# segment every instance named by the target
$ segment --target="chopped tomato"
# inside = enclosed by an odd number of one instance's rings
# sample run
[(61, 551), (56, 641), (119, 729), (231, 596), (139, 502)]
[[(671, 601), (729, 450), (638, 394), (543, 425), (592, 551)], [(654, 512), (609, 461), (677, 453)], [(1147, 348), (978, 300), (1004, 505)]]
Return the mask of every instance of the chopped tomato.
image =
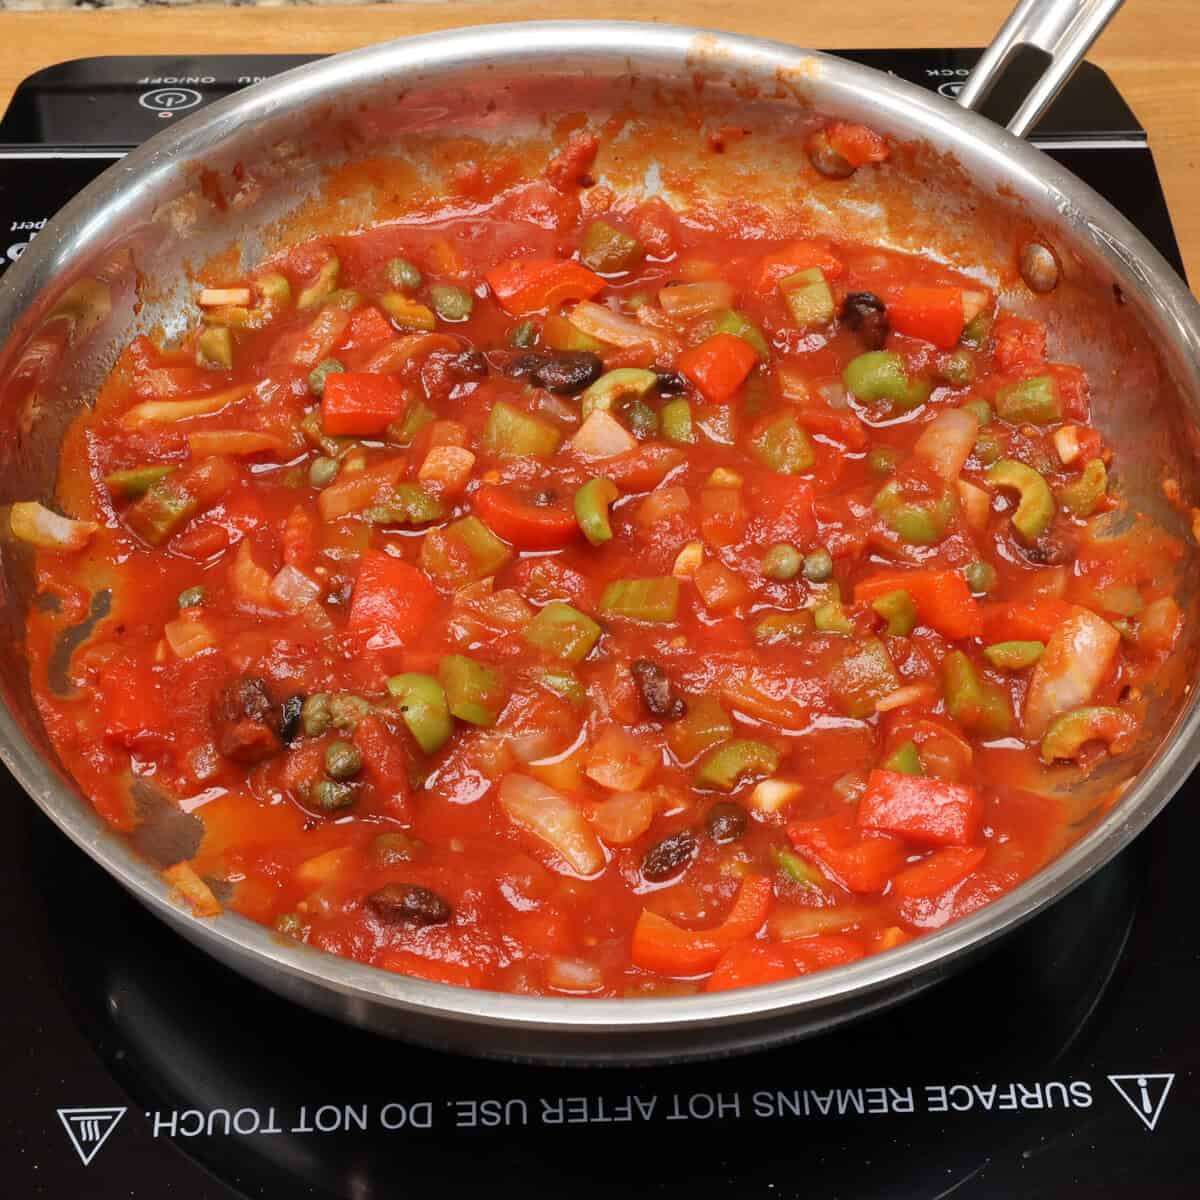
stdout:
[(894, 893), (902, 899), (922, 898), (942, 893), (959, 883), (979, 867), (987, 852), (986, 847), (971, 847), (949, 846), (933, 852), (923, 860), (896, 875), (894, 882)]
[(904, 846), (894, 838), (884, 835), (863, 836), (838, 814), (821, 820), (792, 822), (787, 828), (788, 837), (796, 848), (816, 861), (823, 870), (849, 891), (866, 894), (882, 891), (905, 862)]
[(837, 935), (818, 935), (777, 943), (743, 942), (730, 947), (721, 958), (705, 986), (705, 991), (714, 992), (779, 982), (819, 970), (850, 963), (864, 956), (865, 950), (861, 942), (852, 937)]
[(992, 336), (996, 366), (1001, 372), (1017, 374), (1034, 374), (1046, 361), (1046, 329), (1039, 321), (1005, 315), (997, 318), (992, 327)]
[(381, 650), (408, 644), (420, 634), (442, 602), (424, 572), (381, 551), (369, 550), (362, 555), (349, 616), (348, 629), (361, 650)]
[(357, 309), (352, 313), (345, 335), (339, 347), (340, 351), (374, 346), (397, 337), (396, 331), (387, 317), (375, 306), (365, 306)]
[(589, 180), (589, 173), (597, 155), (600, 143), (596, 135), (587, 131), (575, 131), (547, 166), (546, 177), (556, 187), (563, 191), (585, 185)]

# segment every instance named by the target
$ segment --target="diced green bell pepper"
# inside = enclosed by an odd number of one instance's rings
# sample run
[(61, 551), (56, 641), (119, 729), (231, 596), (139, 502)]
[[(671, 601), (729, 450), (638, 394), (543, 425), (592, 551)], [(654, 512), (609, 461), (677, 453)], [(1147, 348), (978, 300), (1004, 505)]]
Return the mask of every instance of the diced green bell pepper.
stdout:
[(1051, 490), (1042, 475), (1029, 466), (1012, 459), (1003, 459), (991, 466), (984, 477), (991, 486), (1014, 489), (1020, 497), (1017, 509), (1012, 514), (1012, 524), (1025, 540), (1034, 541), (1048, 528), (1055, 512), (1055, 501)]
[(708, 750), (701, 759), (696, 768), (695, 781), (699, 786), (716, 788), (725, 791), (731, 791), (745, 776), (769, 776), (778, 769), (781, 757), (775, 748), (763, 742), (745, 739), (733, 739)]
[(908, 637), (912, 632), (917, 622), (917, 612), (915, 603), (910, 593), (904, 589), (897, 589), (879, 597), (871, 603), (872, 609), (887, 622), (888, 635)]
[(441, 683), (433, 676), (417, 673), (406, 673), (389, 678), (386, 684), (388, 692), (398, 701), (400, 714), (411, 734), (426, 754), (433, 754), (448, 740), (452, 731), (452, 721), (445, 691)]
[(543, 688), (576, 706), (582, 705), (587, 699), (586, 689), (574, 673), (566, 669), (555, 669), (541, 671), (536, 677), (536, 682)]
[(764, 362), (770, 358), (770, 350), (761, 328), (754, 323), (744, 314), (737, 310), (727, 309), (714, 313), (713, 333), (727, 333), (740, 338), (752, 346)]
[(165, 478), (175, 469), (171, 465), (147, 465), (138, 467), (115, 471), (105, 477), (105, 484), (113, 495), (126, 499), (135, 499), (144, 495), (157, 482)]
[(996, 410), (1002, 419), (1011, 423), (1047, 424), (1058, 421), (1061, 416), (1057, 385), (1053, 377), (1049, 375), (1042, 375), (1005, 386), (998, 391), (995, 398)]
[(797, 612), (769, 614), (761, 619), (755, 627), (753, 636), (756, 643), (760, 645), (773, 645), (799, 641), (812, 633), (814, 628), (813, 614), (805, 609)]
[(455, 654), (444, 656), (439, 664), (438, 675), (444, 691), (449, 712), (454, 716), (476, 726), (489, 727), (494, 724), (506, 700), (506, 693), (498, 674), (490, 668), (467, 656)]
[(411, 445), (422, 429), (436, 419), (436, 413), (423, 401), (418, 401), (411, 405), (405, 415), (400, 421), (389, 424), (387, 431), (388, 438), (403, 447)]
[(437, 317), (434, 311), (429, 307), (400, 292), (388, 292), (379, 297), (379, 304), (397, 327), (407, 330), (433, 331), (436, 327)]
[(601, 597), (600, 610), (611, 615), (651, 623), (664, 623), (674, 621), (678, 613), (679, 581), (675, 576), (664, 576), (638, 579), (616, 580), (607, 585)]
[(503, 457), (530, 456), (545, 457), (554, 453), (561, 440), (561, 435), (555, 427), (502, 401), (497, 401), (492, 407), (482, 435), (483, 446), (492, 453)]
[(336, 256), (331, 256), (322, 266), (312, 283), (302, 290), (297, 303), (299, 309), (312, 308), (323, 302), (336, 288), (340, 269), (340, 262)]
[(513, 557), (511, 548), (493, 533), (488, 526), (477, 517), (472, 515), (453, 522), (444, 529), (434, 530), (426, 534), (421, 551), (421, 565), (431, 575), (447, 584), (456, 585), (494, 575)]
[(889, 481), (875, 496), (873, 506), (883, 517), (888, 527), (907, 543), (917, 545), (930, 545), (941, 541), (945, 535), (953, 513), (953, 506), (947, 494), (934, 501), (911, 501), (904, 499), (898, 481)]
[(972, 735), (988, 740), (1007, 736), (1011, 729), (1012, 715), (1008, 694), (1000, 687), (980, 678), (970, 659), (962, 651), (954, 650), (947, 655), (942, 664), (943, 684), (947, 710), (963, 729)]
[(898, 747), (885, 759), (882, 765), (883, 769), (897, 773), (918, 776), (924, 775), (924, 768), (920, 758), (918, 749), (913, 741), (909, 740)]
[(197, 357), (199, 364), (231, 371), (234, 364), (234, 348), (231, 330), (226, 326), (209, 326), (202, 331), (197, 341)]
[(821, 887), (822, 877), (819, 871), (797, 853), (782, 847), (771, 847), (770, 854), (773, 862), (782, 874), (794, 882), (810, 887)]
[(532, 646), (546, 654), (570, 663), (577, 663), (586, 658), (596, 644), (602, 632), (602, 627), (590, 617), (564, 602), (553, 601), (543, 607), (524, 630), (524, 638)]
[(675, 444), (686, 445), (693, 444), (696, 439), (693, 425), (691, 407), (687, 399), (680, 397), (668, 401), (663, 404), (660, 414), (660, 419), (662, 434), (666, 440)]
[(1077, 709), (1061, 715), (1053, 722), (1043, 738), (1040, 749), (1042, 760), (1048, 764), (1058, 760), (1074, 760), (1085, 743), (1100, 740), (1106, 743), (1111, 754), (1122, 753), (1131, 742), (1136, 731), (1136, 721), (1130, 714), (1112, 706), (1097, 706)]
[(655, 388), (658, 378), (653, 371), (640, 368), (617, 368), (602, 375), (583, 392), (581, 400), (581, 415), (585, 419), (597, 410), (611, 411), (619, 401), (629, 398), (643, 398)]
[(411, 483), (398, 483), (390, 488), (385, 498), (379, 503), (365, 510), (364, 517), (373, 524), (419, 526), (442, 520), (446, 514), (444, 506), (439, 498), (424, 490), (421, 486)]
[(126, 512), (126, 521), (131, 529), (151, 545), (158, 546), (163, 544), (199, 510), (199, 500), (179, 485), (169, 474), (152, 483), (140, 498), (135, 501)]
[(983, 649), (983, 655), (992, 666), (1000, 670), (1009, 671), (1020, 671), (1035, 664), (1044, 652), (1045, 646), (1041, 641), (1024, 641), (1015, 640), (991, 644)]
[(851, 360), (843, 370), (843, 381), (850, 393), (860, 400), (871, 402), (889, 400), (897, 410), (905, 411), (914, 408), (925, 402), (931, 390), (928, 380), (909, 378), (902, 357), (897, 352), (877, 350), (864, 353)]

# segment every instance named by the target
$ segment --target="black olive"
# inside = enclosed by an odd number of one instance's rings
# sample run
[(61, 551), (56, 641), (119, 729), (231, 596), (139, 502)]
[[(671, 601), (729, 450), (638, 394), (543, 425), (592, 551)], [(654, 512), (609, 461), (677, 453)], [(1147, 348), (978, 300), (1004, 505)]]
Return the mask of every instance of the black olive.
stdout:
[(842, 308), (842, 320), (853, 330), (857, 332), (868, 349), (877, 350), (883, 348), (889, 328), (886, 306), (878, 296), (868, 292), (858, 292), (846, 296)]
[(718, 845), (738, 840), (744, 835), (747, 825), (747, 814), (741, 806), (731, 801), (719, 801), (709, 809), (706, 819), (706, 830), (710, 838)]
[(603, 373), (603, 365), (599, 356), (589, 351), (531, 351), (514, 356), (508, 363), (507, 373), (518, 378), (528, 377), (537, 385), (557, 394), (575, 394), (582, 391), (597, 379)]
[(645, 879), (651, 882), (663, 882), (680, 873), (685, 868), (696, 852), (698, 844), (693, 833), (688, 830), (682, 830), (667, 837), (649, 849), (644, 856), (641, 869)]
[(260, 677), (242, 677), (225, 687), (216, 698), (213, 711), (218, 751), (225, 756), (239, 762), (248, 763), (257, 762), (278, 752), (282, 748), (277, 731), (281, 724), (279, 710), (267, 693), (265, 682)]
[(452, 912), (450, 905), (434, 891), (417, 885), (392, 883), (367, 896), (366, 904), (377, 917), (386, 923), (425, 926), (444, 924), (451, 920)]
[(647, 709), (655, 716), (668, 720), (676, 720), (684, 716), (687, 710), (685, 702), (679, 697), (673, 694), (669, 679), (664, 671), (659, 665), (648, 659), (640, 659), (633, 662), (630, 669)]
[(305, 701), (305, 697), (299, 693), (285, 699), (281, 707), (280, 724), (280, 738), (286, 744), (290, 744), (295, 739), (300, 727), (301, 715)]
[(825, 177), (836, 179), (845, 179), (852, 175), (856, 168), (846, 159), (834, 149), (825, 130), (819, 130), (811, 138), (808, 145), (809, 158), (816, 170)]
[(660, 394), (666, 396), (674, 396), (683, 394), (686, 390), (686, 381), (683, 376), (673, 371), (655, 369), (655, 373), (657, 377), (657, 389)]
[(1064, 538), (1044, 534), (1031, 544), (1019, 543), (1022, 554), (1029, 561), (1039, 565), (1056, 566), (1071, 562), (1074, 557), (1074, 549)]

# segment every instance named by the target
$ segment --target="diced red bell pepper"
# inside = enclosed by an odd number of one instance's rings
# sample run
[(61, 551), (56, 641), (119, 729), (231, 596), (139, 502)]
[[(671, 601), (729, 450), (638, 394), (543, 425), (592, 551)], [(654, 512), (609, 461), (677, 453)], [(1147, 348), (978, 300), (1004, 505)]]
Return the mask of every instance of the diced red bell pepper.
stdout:
[(874, 130), (862, 124), (842, 121), (832, 121), (826, 127), (825, 132), (831, 147), (852, 166), (857, 167), (871, 163), (886, 161), (890, 156), (890, 149), (885, 138)]
[(661, 974), (676, 976), (694, 976), (713, 969), (725, 949), (736, 942), (753, 937), (765, 921), (773, 895), (773, 884), (767, 876), (749, 875), (743, 879), (733, 905), (723, 923), (713, 929), (694, 931), (683, 929), (666, 918), (644, 909), (634, 929), (632, 944), (632, 960), (638, 967)]
[(961, 337), (965, 324), (962, 289), (957, 287), (910, 286), (903, 289), (886, 305), (890, 327), (898, 333), (927, 341), (940, 348), (948, 350), (954, 347)]
[(917, 569), (888, 571), (861, 581), (854, 586), (855, 604), (866, 605), (889, 592), (904, 589), (912, 596), (921, 623), (952, 639), (972, 638), (981, 635), (983, 627), (980, 606), (973, 596), (960, 572)]
[(549, 182), (562, 191), (581, 186), (587, 182), (587, 178), (598, 152), (600, 143), (597, 135), (585, 130), (579, 130), (572, 134), (564, 145), (549, 163), (545, 173)]
[(484, 986), (486, 979), (485, 971), (473, 964), (432, 959), (408, 951), (386, 948), (379, 953), (373, 964), (383, 969), (425, 980), (459, 987), (476, 988)]
[(819, 970), (852, 962), (864, 956), (865, 951), (862, 944), (854, 938), (841, 935), (819, 935), (777, 943), (742, 942), (730, 947), (721, 958), (705, 986), (705, 991), (714, 992), (783, 981)]
[(321, 406), (323, 430), (330, 435), (362, 436), (382, 433), (388, 425), (402, 417), (407, 407), (407, 395), (403, 384), (397, 377), (363, 372), (337, 372), (328, 374), (325, 380)]
[(1039, 321), (1012, 316), (997, 317), (992, 328), (995, 364), (1000, 371), (1005, 373), (1034, 374), (1046, 361), (1046, 329)]
[(951, 846), (932, 852), (927, 858), (897, 874), (894, 880), (894, 892), (900, 899), (919, 899), (943, 893), (966, 878), (980, 865), (986, 854), (986, 847), (965, 847)]
[(868, 894), (882, 891), (904, 864), (905, 848), (899, 841), (887, 835), (864, 836), (836, 815), (816, 821), (797, 821), (788, 825), (787, 834), (794, 847), (807, 857), (813, 858), (823, 870), (848, 890), (860, 894)]
[(754, 290), (763, 295), (773, 295), (781, 279), (801, 271), (816, 268), (821, 270), (827, 281), (837, 280), (844, 272), (844, 265), (835, 255), (828, 243), (818, 240), (797, 240), (763, 257), (753, 284)]
[(553, 550), (567, 545), (579, 535), (579, 526), (570, 501), (542, 504), (535, 501), (539, 488), (511, 484), (506, 486), (486, 485), (474, 495), (473, 504), (475, 512), (498, 536), (522, 550)]
[(374, 346), (397, 337), (396, 332), (388, 318), (375, 306), (365, 306), (357, 309), (352, 314), (344, 337), (338, 348), (342, 351)]
[(678, 357), (676, 364), (678, 371), (695, 384), (709, 403), (726, 404), (731, 401), (759, 360), (757, 352), (745, 339), (727, 333), (717, 333), (698, 346), (685, 351)]
[(501, 306), (509, 315), (520, 316), (552, 309), (568, 301), (591, 299), (606, 287), (603, 279), (577, 262), (564, 259), (513, 260), (496, 267), (485, 273), (485, 279)]
[(1080, 611), (1080, 607), (1060, 599), (1047, 597), (1030, 601), (994, 602), (980, 606), (983, 638), (988, 643), (1013, 640), (1018, 641), (1033, 640), (1046, 642), (1061, 624)]
[(348, 630), (360, 650), (381, 650), (406, 645), (418, 637), (433, 619), (442, 602), (438, 594), (422, 571), (379, 550), (369, 549), (362, 554), (348, 621)]
[(870, 772), (867, 788), (859, 800), (856, 820), (860, 829), (886, 832), (919, 844), (964, 846), (970, 844), (978, 833), (983, 811), (982, 800), (973, 788), (932, 777), (913, 776), (877, 769)]

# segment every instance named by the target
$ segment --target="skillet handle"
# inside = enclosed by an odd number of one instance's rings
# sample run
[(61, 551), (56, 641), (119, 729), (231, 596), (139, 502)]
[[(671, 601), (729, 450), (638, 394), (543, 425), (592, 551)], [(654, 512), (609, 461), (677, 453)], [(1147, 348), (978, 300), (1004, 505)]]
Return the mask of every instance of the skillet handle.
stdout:
[(1014, 54), (1022, 47), (1034, 47), (1048, 57), (1040, 75), (1007, 125), (1008, 130), (1019, 137), (1025, 136), (1068, 80), (1090, 47), (1122, 4), (1124, 0), (1020, 0), (972, 72), (957, 100), (965, 108), (978, 110), (1012, 62)]

